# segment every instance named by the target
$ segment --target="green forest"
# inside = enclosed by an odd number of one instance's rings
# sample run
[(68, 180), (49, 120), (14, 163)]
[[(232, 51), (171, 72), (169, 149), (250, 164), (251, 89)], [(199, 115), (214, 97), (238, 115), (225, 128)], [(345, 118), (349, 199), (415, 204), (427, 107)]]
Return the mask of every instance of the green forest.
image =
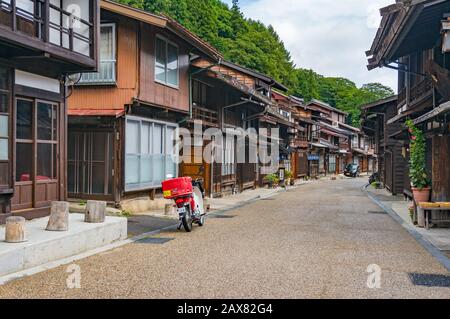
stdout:
[(238, 0), (233, 0), (232, 8), (219, 0), (115, 0), (150, 12), (167, 14), (210, 43), (223, 53), (226, 59), (268, 75), (279, 81), (289, 88), (290, 94), (301, 97), (308, 101), (312, 99), (319, 99), (337, 108), (349, 113), (349, 123), (359, 127), (360, 106), (394, 94), (392, 89), (377, 83), (368, 83), (359, 88), (355, 83), (348, 79), (336, 77), (325, 77), (311, 70), (296, 67), (288, 50), (272, 26), (267, 26), (260, 22), (245, 17), (240, 9)]

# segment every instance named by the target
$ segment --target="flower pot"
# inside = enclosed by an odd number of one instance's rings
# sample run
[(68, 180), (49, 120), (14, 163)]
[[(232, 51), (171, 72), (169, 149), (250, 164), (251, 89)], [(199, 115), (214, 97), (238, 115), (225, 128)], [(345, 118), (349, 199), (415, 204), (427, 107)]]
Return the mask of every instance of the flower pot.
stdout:
[(430, 200), (431, 192), (431, 188), (425, 188), (421, 190), (417, 188), (413, 188), (412, 190), (415, 202), (418, 204), (422, 202), (427, 202)]

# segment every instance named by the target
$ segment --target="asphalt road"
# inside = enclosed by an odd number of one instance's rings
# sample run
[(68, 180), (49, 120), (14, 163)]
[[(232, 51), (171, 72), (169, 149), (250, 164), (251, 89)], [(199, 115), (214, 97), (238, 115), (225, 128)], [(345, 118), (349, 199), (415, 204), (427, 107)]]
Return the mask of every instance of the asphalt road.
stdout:
[[(450, 287), (444, 287), (448, 282), (448, 272), (399, 225), (370, 201), (360, 189), (365, 180), (320, 181), (305, 185), (272, 198), (255, 202), (226, 214), (233, 218), (210, 218), (204, 228), (197, 228), (190, 234), (179, 231), (164, 232), (156, 237), (174, 239), (163, 244), (145, 243), (130, 244), (109, 252), (82, 260), (77, 263), (81, 270), (81, 289), (68, 289), (66, 282), (68, 276), (67, 265), (0, 286), (0, 298), (12, 297), (31, 298), (402, 298), (450, 298)], [(411, 278), (424, 279), (421, 273), (432, 276), (413, 284)]]

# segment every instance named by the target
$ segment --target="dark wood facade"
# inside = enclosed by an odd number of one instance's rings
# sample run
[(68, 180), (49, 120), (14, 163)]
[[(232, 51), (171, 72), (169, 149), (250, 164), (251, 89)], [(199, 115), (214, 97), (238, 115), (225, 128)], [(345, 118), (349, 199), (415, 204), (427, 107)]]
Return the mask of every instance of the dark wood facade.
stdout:
[[(220, 148), (219, 154), (220, 158), (213, 158), (213, 164), (207, 163), (202, 158), (193, 158), (196, 163), (183, 162), (180, 166), (180, 174), (204, 180), (207, 196), (217, 197), (254, 188), (262, 183), (263, 177), (260, 173), (260, 167), (257, 162), (256, 154), (257, 140), (248, 134), (248, 129), (254, 129), (255, 133), (267, 123), (263, 119), (267, 115), (265, 111), (272, 103), (268, 95), (272, 82), (264, 76), (229, 62), (215, 63), (204, 59), (200, 59), (192, 63), (195, 67), (193, 74), (193, 114), (185, 125), (192, 130), (195, 124), (201, 123), (203, 131), (209, 128), (218, 129), (222, 136), (222, 141), (205, 140), (202, 145), (193, 145), (192, 154), (197, 148), (199, 153), (207, 148)], [(239, 159), (240, 155), (245, 157), (243, 161)], [(228, 140), (234, 134), (235, 138)], [(265, 94), (261, 90), (267, 90)]]
[[(220, 54), (213, 48), (167, 17), (159, 16), (110, 1), (101, 1), (101, 31), (104, 42), (100, 43), (103, 54), (100, 58), (100, 71), (94, 75), (84, 74), (69, 99), (69, 168), (68, 173), (69, 197), (80, 199), (101, 199), (118, 205), (125, 199), (142, 196), (154, 197), (166, 175), (177, 176), (180, 172), (172, 156), (174, 146), (169, 142), (180, 123), (184, 123), (191, 112), (191, 55), (206, 57), (214, 61), (220, 58)], [(94, 147), (99, 144), (103, 147)]]
[(395, 138), (396, 133), (402, 130), (402, 125), (397, 122), (390, 124), (386, 122), (397, 114), (397, 106), (398, 104), (397, 95), (389, 98), (375, 102), (363, 107), (363, 129), (367, 135), (373, 138), (375, 145), (375, 153), (378, 159), (378, 163), (377, 170), (380, 175), (381, 181), (391, 193), (395, 194), (411, 193), (409, 178), (409, 156), (407, 146), (402, 140)]
[[(396, 175), (399, 180), (402, 167), (407, 170), (409, 142), (410, 137), (404, 124), (406, 120), (410, 119), (425, 132), (427, 145), (426, 152), (426, 169), (432, 181), (432, 199), (438, 201), (450, 201), (450, 179), (448, 175), (448, 159), (450, 155), (448, 151), (449, 129), (449, 111), (448, 102), (450, 98), (448, 89), (450, 81), (449, 49), (447, 45), (450, 5), (449, 1), (421, 1), (416, 3), (398, 3), (382, 9), (383, 17), (380, 28), (371, 48), (367, 53), (369, 57), (369, 70), (384, 65), (398, 70), (399, 88), (399, 94), (395, 106), (390, 106), (386, 112), (386, 128), (393, 127), (388, 137), (396, 143), (393, 150), (394, 172), (392, 191), (396, 193), (401, 187), (399, 181), (395, 181)], [(412, 197), (409, 180), (404, 172), (403, 192), (407, 195)], [(390, 158), (385, 154), (387, 165)], [(399, 164), (394, 164), (397, 157)], [(402, 154), (401, 159), (397, 154)], [(392, 31), (386, 34), (386, 30)]]
[[(26, 6), (24, 2), (10, 1), (6, 2), (2, 1), (0, 7), (0, 170), (0, 224), (11, 214), (24, 216), (31, 219), (49, 214), (51, 201), (66, 199), (66, 165), (67, 113), (65, 97), (67, 93), (65, 85), (66, 76), (76, 72), (97, 70), (97, 46), (99, 1), (92, 0), (81, 3), (68, 1), (61, 3), (44, 0), (33, 0)], [(61, 18), (71, 16), (67, 11), (69, 5), (77, 5), (83, 8), (79, 15), (73, 15), (70, 23), (64, 24)], [(55, 20), (54, 12), (59, 14), (60, 19)]]

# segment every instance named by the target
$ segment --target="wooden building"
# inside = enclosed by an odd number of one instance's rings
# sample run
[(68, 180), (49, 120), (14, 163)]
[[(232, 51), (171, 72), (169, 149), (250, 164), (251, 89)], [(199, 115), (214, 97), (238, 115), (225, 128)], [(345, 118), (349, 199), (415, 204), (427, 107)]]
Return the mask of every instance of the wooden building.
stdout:
[(293, 96), (288, 96), (279, 92), (274, 91), (272, 94), (272, 100), (277, 104), (277, 108), (280, 114), (286, 118), (292, 125), (285, 126), (287, 130), (283, 136), (284, 137), (283, 142), (285, 144), (282, 164), (285, 169), (291, 171), (294, 179), (305, 178), (308, 174), (308, 161), (309, 139), (312, 123), (312, 113), (304, 107), (304, 100)]
[(307, 105), (311, 109), (313, 114), (312, 118), (315, 122), (313, 130), (311, 145), (310, 166), (310, 175), (313, 177), (318, 175), (339, 174), (343, 173), (346, 165), (351, 159), (351, 153), (350, 149), (351, 141), (355, 133), (355, 128), (345, 124), (348, 114), (329, 105), (321, 101), (313, 100)]
[(409, 174), (409, 151), (407, 145), (403, 140), (394, 138), (395, 134), (403, 129), (401, 123), (397, 122), (388, 125), (387, 121), (392, 118), (397, 114), (397, 95), (368, 104), (362, 107), (362, 128), (365, 133), (373, 139), (375, 146), (375, 153), (378, 159), (378, 164), (376, 170), (380, 175), (381, 181), (390, 192), (395, 195), (406, 192), (411, 193)]
[(0, 223), (4, 223), (6, 216), (19, 215), (29, 218), (41, 217), (49, 213), (52, 200), (66, 200), (66, 186), (67, 180), (66, 169), (67, 113), (66, 97), (69, 93), (65, 85), (68, 81), (68, 76), (74, 73), (94, 71), (97, 69), (97, 45), (99, 29), (99, 4), (97, 0), (69, 0), (63, 1), (47, 0), (8, 1), (2, 0), (0, 4)]
[[(448, 159), (450, 155), (449, 112), (450, 90), (450, 41), (450, 1), (437, 1), (424, 0), (420, 1), (397, 1), (397, 3), (381, 9), (382, 19), (380, 27), (371, 48), (367, 53), (369, 60), (369, 70), (379, 67), (392, 68), (398, 72), (398, 98), (396, 102), (396, 108), (389, 107), (386, 114), (386, 125), (397, 125), (397, 131), (390, 134), (388, 138), (397, 140), (402, 147), (403, 156), (408, 161), (409, 135), (404, 122), (409, 118), (425, 132), (427, 144), (427, 168), (429, 175), (432, 179), (432, 199), (436, 201), (450, 201), (450, 173)], [(410, 197), (410, 185), (406, 185), (406, 178), (403, 192)], [(392, 190), (398, 192), (397, 184)]]
[[(185, 126), (191, 129), (191, 133), (195, 136), (194, 125), (201, 123), (204, 129), (215, 128), (221, 132), (223, 140), (220, 146), (214, 139), (205, 139), (198, 145), (194, 145), (191, 153), (193, 157), (191, 162), (183, 162), (180, 166), (180, 174), (204, 180), (207, 196), (218, 197), (256, 187), (263, 184), (264, 175), (261, 171), (256, 149), (250, 149), (250, 144), (257, 146), (257, 136), (251, 137), (241, 132), (253, 129), (255, 133), (259, 133), (259, 129), (265, 127), (269, 122), (276, 126), (278, 122), (285, 122), (293, 125), (288, 118), (277, 112), (276, 104), (271, 98), (273, 88), (284, 91), (285, 87), (267, 76), (227, 61), (216, 63), (207, 59), (198, 59), (192, 62), (193, 67), (192, 116), (186, 120)], [(209, 163), (193, 154), (202, 154), (206, 148), (215, 149), (220, 147), (221, 158), (212, 158)], [(239, 155), (245, 155), (245, 161), (239, 160)]]
[(99, 72), (82, 74), (69, 95), (68, 178), (68, 190), (70, 198), (85, 199), (99, 199), (118, 204), (125, 199), (144, 195), (153, 197), (167, 175), (177, 176), (179, 172), (177, 159), (173, 157), (174, 149), (172, 139), (177, 129), (193, 111), (191, 102), (192, 70), (192, 61), (201, 57), (206, 57), (216, 63), (222, 59), (220, 53), (211, 46), (168, 17), (156, 15), (107, 0), (101, 0), (101, 11)]

